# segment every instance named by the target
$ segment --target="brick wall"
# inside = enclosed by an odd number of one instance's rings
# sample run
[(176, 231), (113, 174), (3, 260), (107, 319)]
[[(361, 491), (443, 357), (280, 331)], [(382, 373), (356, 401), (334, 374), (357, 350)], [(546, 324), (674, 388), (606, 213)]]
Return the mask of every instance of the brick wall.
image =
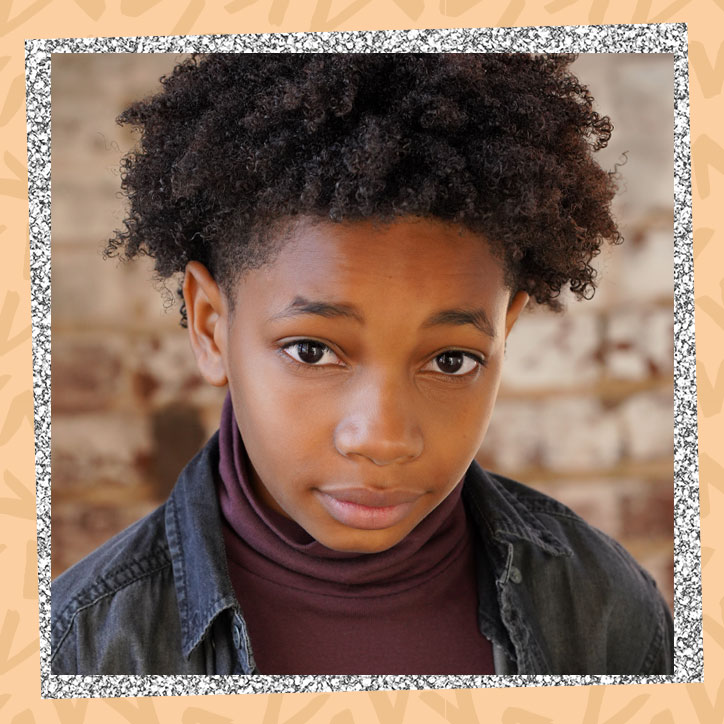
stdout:
[[(616, 129), (610, 146), (599, 155), (609, 169), (628, 151), (628, 162), (621, 169), (624, 190), (616, 202), (616, 214), (627, 242), (598, 258), (603, 283), (591, 302), (571, 302), (565, 316), (539, 311), (526, 312), (509, 338), (503, 384), (491, 427), (478, 459), (487, 467), (548, 492), (621, 541), (655, 576), (668, 599), (672, 601), (673, 519), (673, 103), (672, 56), (582, 56), (575, 65), (603, 110), (612, 116)], [(52, 484), (53, 575), (58, 574), (120, 529), (156, 507), (167, 495), (180, 469), (216, 428), (223, 392), (204, 383), (198, 376), (185, 332), (178, 325), (178, 307), (165, 308), (176, 289), (155, 290), (148, 259), (126, 264), (102, 260), (100, 251), (124, 213), (118, 196), (118, 161), (136, 140), (113, 120), (132, 100), (156, 90), (158, 77), (171, 68), (180, 56), (62, 55), (53, 56), (52, 95)]]

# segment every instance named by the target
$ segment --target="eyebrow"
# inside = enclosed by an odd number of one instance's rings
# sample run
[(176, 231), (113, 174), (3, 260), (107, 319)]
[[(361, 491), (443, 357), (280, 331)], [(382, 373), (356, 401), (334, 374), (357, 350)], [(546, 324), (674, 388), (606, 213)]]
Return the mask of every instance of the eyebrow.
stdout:
[(496, 336), (494, 327), (484, 309), (480, 308), (473, 309), (457, 308), (453, 308), (440, 311), (434, 314), (425, 321), (422, 326), (424, 328), (443, 325), (453, 325), (460, 326), (470, 324), (487, 336), (494, 340)]
[[(339, 317), (352, 319), (364, 325), (364, 317), (357, 308), (352, 305), (314, 300), (309, 300), (303, 297), (297, 296), (286, 308), (271, 317), (271, 320), (275, 320), (309, 314), (329, 318)], [(496, 336), (494, 327), (484, 309), (480, 308), (471, 309), (459, 308), (453, 308), (438, 311), (423, 322), (422, 328), (450, 325), (454, 326), (471, 325), (493, 340)]]
[(287, 307), (280, 312), (272, 316), (270, 320), (274, 320), (309, 314), (329, 318), (340, 317), (353, 319), (360, 323), (364, 323), (363, 315), (353, 306), (345, 304), (324, 302), (325, 301), (308, 300), (303, 297), (297, 296)]

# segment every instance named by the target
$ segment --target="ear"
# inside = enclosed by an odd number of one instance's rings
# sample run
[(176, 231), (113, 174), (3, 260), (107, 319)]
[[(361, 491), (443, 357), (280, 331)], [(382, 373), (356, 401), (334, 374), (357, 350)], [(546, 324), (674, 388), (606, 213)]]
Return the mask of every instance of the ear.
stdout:
[(193, 261), (186, 265), (183, 286), (183, 293), (187, 316), (187, 324), (191, 346), (202, 376), (213, 386), (222, 386), (227, 383), (226, 366), (226, 329), (228, 306), (222, 292), (205, 266), (199, 262)]
[(506, 339), (518, 317), (529, 301), (529, 295), (523, 291), (518, 291), (510, 301), (506, 315), (505, 330), (505, 335)]

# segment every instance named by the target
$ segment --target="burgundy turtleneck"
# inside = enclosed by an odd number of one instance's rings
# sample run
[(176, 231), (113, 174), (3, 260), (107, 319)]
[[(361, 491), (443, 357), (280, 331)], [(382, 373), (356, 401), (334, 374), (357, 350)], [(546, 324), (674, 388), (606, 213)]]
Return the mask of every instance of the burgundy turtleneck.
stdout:
[(369, 554), (337, 552), (320, 544), (296, 523), (264, 505), (254, 493), (249, 483), (248, 460), (227, 394), (220, 426), (220, 481), (218, 490), (229, 573), (246, 621), (256, 663), (261, 674), (493, 674), (492, 645), (480, 634), (477, 623), (477, 597), (471, 532), (461, 498), (462, 483), (402, 541), (384, 552)]

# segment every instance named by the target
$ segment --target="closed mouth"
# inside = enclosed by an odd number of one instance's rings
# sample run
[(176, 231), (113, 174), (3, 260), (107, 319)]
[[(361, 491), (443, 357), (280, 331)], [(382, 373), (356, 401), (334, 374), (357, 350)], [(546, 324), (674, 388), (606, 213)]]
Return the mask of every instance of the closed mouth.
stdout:
[(331, 517), (339, 523), (348, 527), (365, 530), (377, 530), (386, 529), (399, 524), (408, 517), (423, 493), (403, 489), (389, 490), (360, 487), (316, 489), (316, 493), (322, 506)]
[(374, 508), (385, 508), (414, 502), (421, 496), (421, 492), (406, 490), (389, 490), (360, 487), (351, 487), (353, 488), (320, 489), (319, 492), (340, 502)]

